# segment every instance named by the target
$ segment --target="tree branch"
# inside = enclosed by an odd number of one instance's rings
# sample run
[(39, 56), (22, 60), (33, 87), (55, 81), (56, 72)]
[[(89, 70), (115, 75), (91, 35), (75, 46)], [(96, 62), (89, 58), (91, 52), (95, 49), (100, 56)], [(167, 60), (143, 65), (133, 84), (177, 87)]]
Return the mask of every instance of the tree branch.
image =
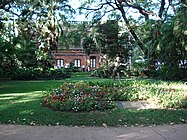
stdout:
[(0, 9), (4, 9), (6, 5), (8, 5), (14, 1), (12, 0), (4, 0), (6, 1), (1, 1), (0, 4)]
[(167, 13), (170, 5), (168, 5), (168, 8), (167, 6), (166, 11), (164, 15), (164, 20), (162, 20), (162, 23), (164, 23), (167, 18)]
[[(97, 8), (89, 8), (81, 7), (81, 9), (92, 11), (91, 10), (95, 11), (100, 10), (104, 7), (104, 5), (108, 3), (102, 3), (104, 4), (100, 4), (101, 6)], [(98, 5), (98, 6), (99, 6), (99, 5)]]
[(172, 0), (167, 0), (169, 1), (169, 4), (172, 8), (175, 15), (176, 13), (176, 11), (174, 6), (172, 2)]
[(10, 13), (19, 17), (20, 15), (10, 10), (10, 8), (6, 9), (8, 8), (4, 9), (3, 10)]
[(11, 18), (4, 18), (0, 17), (0, 21), (7, 21), (12, 20), (13, 21), (15, 19)]
[(126, 16), (125, 10), (123, 9), (123, 5), (119, 2), (118, 4), (117, 0), (115, 0), (116, 5), (120, 11), (124, 20), (129, 31), (133, 37), (137, 42), (142, 51), (143, 51), (146, 57), (148, 52), (143, 43), (138, 37), (134, 30), (132, 28), (129, 21)]
[(112, 2), (110, 2), (107, 0), (106, 1), (106, 3), (112, 7), (113, 9), (117, 9), (111, 4), (116, 4)]
[(160, 18), (161, 20), (162, 18), (163, 12), (165, 8), (164, 9), (165, 4), (165, 0), (162, 0), (161, 3), (160, 9), (158, 15)]
[(123, 1), (126, 5), (127, 6), (135, 9), (139, 11), (139, 13), (141, 13), (145, 18), (145, 20), (148, 20), (149, 19), (149, 15), (154, 15), (156, 14), (151, 11), (148, 11), (144, 9), (138, 5), (136, 6), (127, 2), (126, 0), (121, 0), (121, 1), (120, 4), (123, 5), (121, 4)]

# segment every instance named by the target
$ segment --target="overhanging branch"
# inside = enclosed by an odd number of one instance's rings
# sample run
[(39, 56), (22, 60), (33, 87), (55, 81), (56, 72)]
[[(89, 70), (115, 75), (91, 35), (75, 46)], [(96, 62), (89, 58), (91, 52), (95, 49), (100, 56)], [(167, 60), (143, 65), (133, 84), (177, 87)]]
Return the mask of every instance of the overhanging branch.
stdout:
[(131, 4), (125, 0), (118, 0), (119, 4), (122, 6), (123, 6), (122, 3), (123, 2), (124, 2), (126, 6), (130, 7), (139, 11), (139, 13), (143, 15), (145, 18), (145, 20), (148, 20), (149, 19), (149, 15), (156, 15), (154, 12), (145, 10), (145, 9), (138, 5), (135, 5)]
[[(99, 8), (91, 8), (79, 7), (82, 9), (90, 11), (94, 11), (101, 10), (104, 6), (105, 5), (108, 3), (101, 3), (103, 4), (99, 4), (98, 7)], [(99, 7), (99, 5), (100, 5), (100, 6)]]
[(143, 43), (139, 38), (135, 32), (132, 28), (129, 21), (126, 16), (125, 9), (124, 11), (123, 5), (118, 1), (117, 3), (117, 0), (115, 0), (115, 3), (118, 8), (118, 11), (119, 9), (121, 13), (124, 20), (129, 31), (133, 37), (137, 42), (137, 43), (146, 56), (147, 56), (147, 52), (148, 53), (146, 48), (145, 47)]
[(165, 0), (162, 0), (161, 3), (160, 9), (158, 15), (161, 20), (162, 18), (163, 12), (165, 8), (164, 9), (165, 4)]

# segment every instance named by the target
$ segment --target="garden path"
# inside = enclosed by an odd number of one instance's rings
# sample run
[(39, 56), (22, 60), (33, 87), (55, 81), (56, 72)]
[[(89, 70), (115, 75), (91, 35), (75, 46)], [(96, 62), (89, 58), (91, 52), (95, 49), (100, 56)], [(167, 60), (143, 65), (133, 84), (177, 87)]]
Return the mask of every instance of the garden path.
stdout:
[(108, 127), (77, 127), (55, 126), (34, 126), (12, 125), (4, 125), (0, 124), (0, 139), (3, 140), (187, 140), (187, 124), (179, 125), (166, 125), (162, 126), (142, 127), (120, 127), (116, 128), (112, 127), (106, 128)]

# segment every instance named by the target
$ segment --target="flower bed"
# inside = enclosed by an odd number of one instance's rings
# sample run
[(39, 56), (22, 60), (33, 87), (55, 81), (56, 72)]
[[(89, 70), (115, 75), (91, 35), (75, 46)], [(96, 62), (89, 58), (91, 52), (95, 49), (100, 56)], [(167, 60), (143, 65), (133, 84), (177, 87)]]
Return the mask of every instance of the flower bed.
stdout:
[(161, 106), (167, 108), (187, 108), (187, 99), (184, 94), (184, 91), (180, 90), (173, 89), (169, 86), (161, 87), (156, 84), (151, 84), (145, 81), (141, 81), (129, 80), (130, 81), (118, 82), (105, 81), (103, 82), (83, 81), (75, 83), (64, 83), (51, 91), (43, 100), (43, 106), (51, 108), (55, 110), (66, 111), (85, 111), (100, 110), (104, 110), (111, 109), (115, 107), (115, 101), (120, 101), (118, 100), (126, 101), (149, 100), (153, 103)]
[(57, 89), (53, 89), (52, 94), (51, 94), (44, 98), (43, 103), (43, 105), (51, 108), (55, 110), (66, 111), (85, 111), (102, 110), (111, 109), (115, 107), (115, 103), (114, 102), (106, 92), (101, 87), (97, 86), (92, 86), (85, 82), (79, 82), (74, 84), (70, 83), (64, 83), (56, 88)]

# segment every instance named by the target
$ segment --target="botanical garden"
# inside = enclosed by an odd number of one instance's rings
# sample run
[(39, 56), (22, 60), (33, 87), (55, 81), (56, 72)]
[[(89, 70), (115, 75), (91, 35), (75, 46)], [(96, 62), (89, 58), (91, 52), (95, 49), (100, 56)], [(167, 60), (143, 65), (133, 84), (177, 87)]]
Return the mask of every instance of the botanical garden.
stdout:
[[(42, 125), (91, 126), (139, 126), (187, 123), (187, 19), (187, 4), (185, 0), (163, 0), (159, 1), (149, 0), (109, 0), (95, 1), (85, 0), (77, 3), (77, 7), (71, 2), (67, 0), (28, 0), (12, 1), (0, 1), (0, 110), (0, 124)], [(120, 107), (123, 102), (133, 103), (134, 102), (143, 102), (153, 106), (153, 108), (143, 109)], [(82, 56), (86, 57), (85, 64), (83, 64)], [(81, 50), (80, 54), (76, 53), (75, 49)], [(63, 52), (63, 59), (61, 59), (62, 55), (59, 51)], [(85, 16), (82, 20), (80, 15)]]

